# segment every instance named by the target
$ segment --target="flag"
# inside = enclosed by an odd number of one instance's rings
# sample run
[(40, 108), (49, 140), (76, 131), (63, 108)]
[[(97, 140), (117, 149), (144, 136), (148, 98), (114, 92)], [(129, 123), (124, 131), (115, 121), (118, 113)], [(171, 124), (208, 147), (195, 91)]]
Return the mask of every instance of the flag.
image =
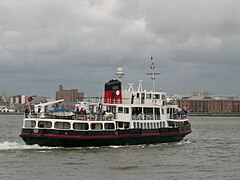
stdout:
[(27, 98), (28, 102), (31, 102), (33, 99), (33, 97), (31, 96)]

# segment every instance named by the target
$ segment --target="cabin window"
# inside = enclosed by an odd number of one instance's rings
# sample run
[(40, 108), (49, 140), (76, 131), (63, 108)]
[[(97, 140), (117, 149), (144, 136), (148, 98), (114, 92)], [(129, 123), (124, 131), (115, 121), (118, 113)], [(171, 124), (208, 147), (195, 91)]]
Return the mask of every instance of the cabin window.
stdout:
[(118, 113), (123, 113), (123, 107), (118, 107)]
[(162, 109), (162, 115), (164, 115), (164, 109)]
[(135, 121), (133, 124), (134, 128), (137, 128), (136, 125)]
[(124, 114), (129, 114), (129, 108), (124, 108)]
[(153, 94), (153, 99), (160, 99), (160, 94)]
[(139, 98), (139, 93), (137, 93), (137, 98)]
[(140, 107), (133, 107), (132, 110), (132, 115), (137, 115), (142, 114), (142, 108)]
[(152, 120), (153, 118), (153, 108), (144, 108), (145, 121), (146, 120)]
[(143, 93), (141, 93), (141, 104), (144, 104), (145, 94)]
[(144, 114), (153, 114), (153, 108), (144, 108)]
[(156, 120), (160, 120), (160, 108), (156, 108), (154, 109), (155, 111), (155, 118)]
[(26, 120), (24, 125), (26, 129), (27, 128), (35, 128), (36, 125), (36, 121), (28, 120)]
[(88, 130), (89, 128), (89, 127), (88, 123), (73, 123), (73, 129), (78, 130)]
[(103, 128), (102, 123), (92, 123), (91, 125), (91, 129), (94, 130), (102, 130), (102, 126)]
[(70, 129), (70, 123), (68, 122), (55, 122), (54, 127), (57, 129)]
[(146, 94), (146, 99), (151, 99), (151, 94)]
[(137, 122), (137, 128), (140, 128), (140, 124), (141, 123)]
[(170, 108), (167, 108), (167, 114), (171, 113), (170, 112)]
[(123, 128), (123, 122), (118, 122), (118, 128)]
[(165, 100), (166, 97), (165, 94), (162, 94), (162, 95), (161, 99), (164, 100)]
[(126, 122), (124, 122), (124, 128), (127, 129), (129, 128), (130, 123)]
[(163, 127), (165, 127), (165, 122), (163, 122)]
[(41, 128), (51, 128), (52, 126), (52, 122), (48, 121), (39, 121), (38, 123), (38, 127)]
[(114, 130), (115, 128), (114, 123), (105, 123), (104, 126), (105, 129), (108, 130)]

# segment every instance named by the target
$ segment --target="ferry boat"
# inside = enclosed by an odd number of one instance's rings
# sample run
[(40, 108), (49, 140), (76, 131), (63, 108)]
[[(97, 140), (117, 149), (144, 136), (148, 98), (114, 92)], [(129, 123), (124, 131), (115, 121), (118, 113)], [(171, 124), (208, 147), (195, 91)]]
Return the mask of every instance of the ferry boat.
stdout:
[[(37, 144), (41, 146), (50, 146), (75, 147), (98, 146), (121, 145), (127, 145), (150, 144), (172, 142), (176, 142), (181, 140), (187, 135), (192, 132), (191, 125), (187, 116), (187, 112), (175, 105), (168, 105), (166, 102), (166, 93), (161, 91), (155, 91), (155, 85), (154, 81), (157, 74), (154, 70), (155, 69), (153, 59), (150, 73), (153, 83), (153, 90), (149, 91), (142, 89), (142, 81), (140, 79), (138, 87), (135, 91), (133, 84), (129, 84), (128, 88), (124, 89), (122, 84), (124, 73), (122, 68), (117, 68), (117, 79), (111, 80), (105, 84), (104, 98), (86, 98), (78, 102), (75, 106), (75, 114), (67, 112), (66, 116), (61, 110), (51, 109), (55, 104), (64, 102), (61, 100), (39, 104), (39, 113), (35, 114), (27, 114), (23, 119), (23, 125), (20, 137), (29, 145)], [(58, 115), (52, 113), (57, 111)]]

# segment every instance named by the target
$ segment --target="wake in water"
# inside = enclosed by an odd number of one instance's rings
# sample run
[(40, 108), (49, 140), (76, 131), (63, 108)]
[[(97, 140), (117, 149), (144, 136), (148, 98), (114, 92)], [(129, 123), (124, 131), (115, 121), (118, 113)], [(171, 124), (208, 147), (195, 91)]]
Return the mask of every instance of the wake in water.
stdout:
[(6, 141), (2, 143), (0, 143), (0, 151), (13, 150), (42, 150), (61, 149), (75, 150), (84, 149), (102, 149), (102, 148), (106, 149), (111, 148), (109, 149), (127, 148), (151, 148), (166, 147), (170, 145), (179, 146), (181, 146), (185, 144), (189, 144), (192, 143), (188, 140), (181, 140), (183, 141), (172, 143), (167, 143), (151, 144), (133, 145), (117, 146), (113, 146), (95, 147), (78, 147), (70, 148), (58, 147), (54, 147), (40, 146), (36, 144), (34, 145), (29, 145), (23, 144), (16, 142), (12, 142)]
[(35, 149), (39, 150), (48, 149), (55, 149), (60, 147), (42, 147), (38, 145), (29, 145), (21, 144), (17, 142), (13, 142), (5, 141), (7, 142), (0, 143), (0, 151), (9, 150), (28, 150)]
[(74, 147), (70, 148), (60, 147), (54, 147), (40, 146), (36, 144), (34, 145), (30, 145), (22, 144), (17, 142), (13, 142), (5, 141), (7, 142), (0, 143), (0, 151), (13, 150), (47, 150), (58, 149), (73, 150), (90, 149), (98, 149), (101, 147)]

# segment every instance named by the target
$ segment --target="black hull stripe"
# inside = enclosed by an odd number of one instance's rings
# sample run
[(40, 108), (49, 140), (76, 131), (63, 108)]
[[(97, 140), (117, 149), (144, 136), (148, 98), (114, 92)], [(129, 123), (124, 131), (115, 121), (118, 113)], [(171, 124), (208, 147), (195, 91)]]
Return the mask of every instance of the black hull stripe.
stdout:
[(83, 136), (74, 135), (60, 134), (47, 134), (29, 133), (21, 133), (20, 136), (23, 137), (51, 137), (62, 138), (79, 139), (94, 139), (111, 138), (128, 137), (148, 137), (152, 136), (167, 135), (186, 135), (190, 133), (191, 133), (191, 131), (188, 131), (184, 132), (166, 132), (158, 133), (140, 134), (123, 134), (117, 135), (119, 134), (113, 135), (93, 135), (87, 136), (89, 135)]

